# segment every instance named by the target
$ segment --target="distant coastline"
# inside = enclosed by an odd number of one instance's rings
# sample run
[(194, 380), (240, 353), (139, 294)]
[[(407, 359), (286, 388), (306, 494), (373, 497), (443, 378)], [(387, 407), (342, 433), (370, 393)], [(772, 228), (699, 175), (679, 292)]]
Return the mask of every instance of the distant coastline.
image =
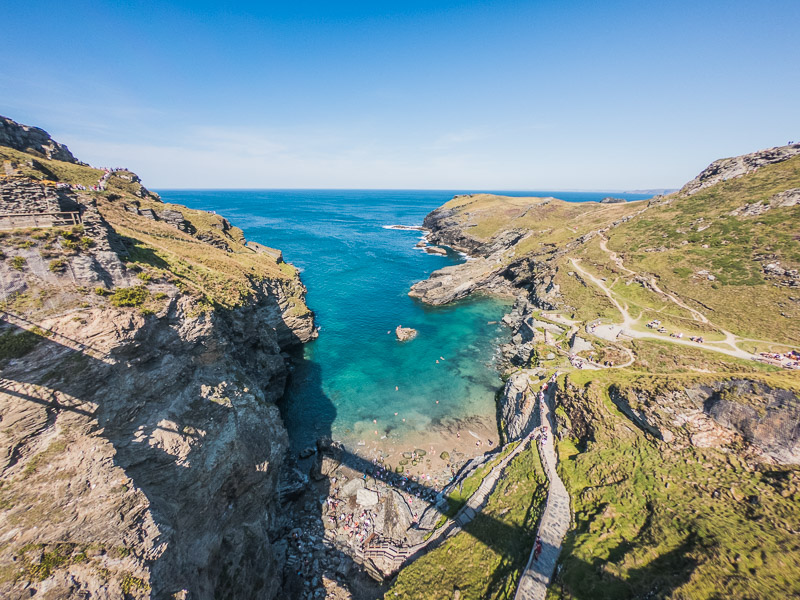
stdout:
[(679, 191), (678, 188), (657, 188), (653, 189), (629, 190), (622, 193), (629, 194), (644, 194), (661, 195), (665, 195)]

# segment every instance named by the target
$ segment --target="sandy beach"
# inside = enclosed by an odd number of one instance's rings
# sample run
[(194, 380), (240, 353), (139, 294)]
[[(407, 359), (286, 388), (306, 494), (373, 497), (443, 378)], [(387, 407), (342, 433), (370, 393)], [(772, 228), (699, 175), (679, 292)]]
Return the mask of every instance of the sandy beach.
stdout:
[[(497, 448), (499, 437), (495, 416), (474, 416), (461, 419), (449, 419), (445, 422), (436, 424), (424, 432), (413, 431), (399, 435), (378, 436), (342, 439), (346, 449), (364, 460), (381, 464), (395, 472), (400, 466), (402, 475), (438, 490), (445, 486), (462, 465), (475, 457)], [(425, 451), (422, 456), (419, 450)]]

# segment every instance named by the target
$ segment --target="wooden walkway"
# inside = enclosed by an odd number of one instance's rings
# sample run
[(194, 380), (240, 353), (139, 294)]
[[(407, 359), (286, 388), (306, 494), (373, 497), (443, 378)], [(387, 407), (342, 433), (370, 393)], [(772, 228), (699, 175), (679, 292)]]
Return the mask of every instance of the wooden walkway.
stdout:
[(544, 512), (539, 525), (538, 536), (541, 540), (542, 550), (538, 558), (534, 558), (533, 549), (518, 585), (515, 600), (544, 600), (549, 583), (554, 572), (564, 537), (569, 527), (571, 516), (568, 493), (556, 470), (557, 459), (554, 446), (554, 422), (549, 405), (554, 396), (555, 385), (551, 380), (540, 404), (541, 422), (549, 428), (546, 442), (540, 445), (540, 454), (549, 482), (548, 495)]

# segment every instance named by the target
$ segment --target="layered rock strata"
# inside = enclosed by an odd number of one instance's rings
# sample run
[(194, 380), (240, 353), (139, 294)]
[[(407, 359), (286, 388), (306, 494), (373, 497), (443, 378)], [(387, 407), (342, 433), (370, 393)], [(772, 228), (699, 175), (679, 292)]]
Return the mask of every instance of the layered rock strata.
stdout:
[[(96, 598), (282, 598), (282, 559), (271, 541), (277, 536), (279, 481), (289, 440), (275, 403), (282, 395), (288, 374), (287, 351), (316, 336), (312, 314), (303, 303), (305, 290), (295, 270), (268, 253), (245, 247), (241, 232), (212, 216), (172, 205), (161, 212), (164, 224), (124, 207), (143, 200), (157, 207), (160, 201), (129, 177), (113, 193), (63, 192), (81, 216), (81, 225), (70, 228), (14, 229), (0, 239), (0, 294), (3, 304), (0, 338), (0, 587), (1, 597)], [(4, 204), (29, 202), (22, 190), (47, 200), (56, 192), (31, 179), (17, 176), (2, 187)], [(239, 269), (229, 282), (214, 278), (214, 261)], [(230, 252), (203, 239), (203, 234), (226, 243)], [(207, 290), (195, 285), (206, 272)], [(60, 148), (46, 139), (40, 146)], [(194, 222), (194, 232), (179, 225)], [(171, 221), (168, 210), (181, 216)]]

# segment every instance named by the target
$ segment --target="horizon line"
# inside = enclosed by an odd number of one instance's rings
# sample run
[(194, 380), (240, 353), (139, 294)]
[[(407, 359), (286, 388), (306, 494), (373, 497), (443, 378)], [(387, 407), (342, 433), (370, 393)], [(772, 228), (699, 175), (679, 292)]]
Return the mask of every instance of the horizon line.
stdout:
[(162, 187), (147, 187), (155, 192), (159, 190), (166, 191), (435, 191), (473, 193), (522, 192), (610, 193), (645, 195), (654, 192), (672, 192), (677, 191), (681, 188), (654, 187), (641, 190), (603, 189), (585, 189), (581, 188), (559, 189), (495, 189), (483, 188), (479, 191), (467, 192), (463, 190), (471, 188), (395, 188), (341, 187)]

